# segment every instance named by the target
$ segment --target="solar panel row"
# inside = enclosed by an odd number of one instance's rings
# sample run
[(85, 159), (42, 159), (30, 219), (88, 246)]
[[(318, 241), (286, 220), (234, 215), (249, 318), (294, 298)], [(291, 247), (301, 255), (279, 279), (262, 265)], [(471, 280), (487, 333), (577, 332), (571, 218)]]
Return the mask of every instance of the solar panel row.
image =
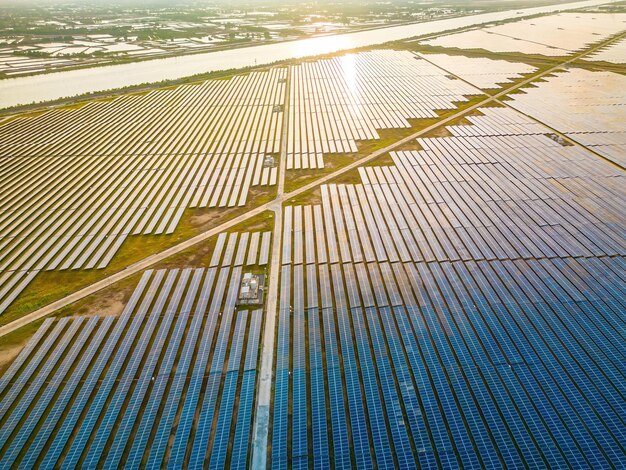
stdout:
[(626, 99), (625, 87), (626, 79), (623, 74), (606, 71), (590, 71), (580, 68), (573, 68), (558, 73), (539, 83), (537, 87), (525, 88), (522, 94), (512, 95), (509, 103), (512, 107), (538, 119), (624, 168), (626, 164), (626, 137), (623, 124), (625, 115), (624, 106)]
[(408, 119), (437, 117), (435, 109), (454, 109), (453, 102), (466, 101), (465, 95), (480, 95), (481, 91), (460, 80), (451, 79), (444, 71), (407, 51), (377, 50), (311, 62), (306, 62), (291, 67), (290, 88), (291, 110), (289, 114), (287, 149), (287, 169), (312, 169), (324, 167), (324, 154), (357, 152), (356, 140), (380, 139), (377, 129), (400, 128), (410, 128)]
[(0, 379), (0, 393), (2, 393), (9, 384), (37, 346), (53, 323), (53, 319), (49, 318), (46, 318), (43, 323), (34, 335), (30, 339), (26, 346), (22, 349), (16, 359), (12, 362), (10, 367), (6, 370), (4, 374)]
[(598, 14), (594, 12), (575, 11), (548, 15), (542, 17), (530, 18), (498, 25), (487, 25), (481, 28), (440, 36), (423, 41), (424, 44), (435, 46), (468, 49), (481, 49), (494, 52), (512, 52), (519, 54), (554, 56), (569, 56), (575, 52), (584, 50), (623, 30), (624, 14)]
[(416, 55), (464, 80), (481, 89), (498, 89), (502, 87), (502, 84), (509, 83), (526, 75), (537, 71), (535, 67), (519, 62), (515, 62), (508, 60), (495, 60), (491, 58), (477, 57), (466, 57), (462, 55), (432, 54), (428, 54), (416, 53)]
[(262, 266), (267, 265), (269, 258), (269, 253), (271, 238), (271, 232), (267, 231), (265, 232), (246, 232), (238, 233), (234, 232), (230, 233), (223, 232), (219, 234), (212, 255), (209, 265), (210, 267), (227, 266), (252, 266), (257, 265)]
[[(362, 185), (322, 185), (322, 205), (285, 207), (272, 432), (271, 465), (288, 466), (340, 467), (509, 468), (619, 468), (625, 464), (626, 380), (625, 328), (626, 260), (623, 173), (581, 149), (561, 145), (531, 120), (507, 108), (486, 108), (470, 120), (474, 125), (453, 127), (454, 137), (420, 139), (423, 150), (392, 154), (396, 166), (361, 168)], [(309, 449), (305, 463), (301, 448)], [(302, 429), (305, 411), (308, 428)]]
[[(16, 405), (0, 430), (0, 447), (4, 446), (17, 427), (18, 423), (22, 420), (42, 387), (48, 382), (48, 385), (37, 401), (35, 407), (29, 415), (28, 419), (15, 438), (7, 454), (18, 452), (27, 440), (30, 432), (41, 415), (55, 390), (59, 380), (64, 377), (90, 333), (95, 325), (94, 321), (89, 321), (68, 353), (67, 347), (81, 325), (83, 319), (79, 319), (72, 323), (62, 338), (39, 371), (36, 378), (32, 380), (21, 401)], [(61, 365), (56, 371), (53, 377), (48, 377), (59, 360), (64, 357)], [(2, 460), (12, 460), (12, 455), (6, 455)]]
[[(540, 261), (464, 261), (433, 263), (383, 263), (355, 264), (359, 276), (348, 275), (352, 265), (333, 265), (332, 289), (336, 294), (321, 321), (329, 332), (337, 321), (341, 333), (339, 345), (328, 342), (323, 347), (328, 363), (325, 370), (313, 366), (320, 361), (314, 346), (309, 349), (309, 367), (303, 379), (300, 368), (278, 370), (273, 409), (295, 417), (278, 428), (275, 414), (273, 442), (281, 446), (281, 461), (289, 465), (296, 457), (297, 439), (311, 439), (311, 446), (330, 430), (333, 437), (343, 431), (332, 405), (328, 412), (312, 405), (306, 408), (312, 422), (306, 438), (294, 430), (300, 386), (310, 387), (310, 397), (320, 396), (327, 387), (332, 402), (347, 396), (347, 418), (355, 460), (365, 462), (359, 452), (358, 432), (364, 429), (367, 448), (371, 441), (377, 463), (382, 456), (375, 440), (387, 435), (399, 466), (413, 458), (425, 466), (443, 464), (443, 453), (463, 467), (498, 466), (576, 466), (582, 463), (594, 466), (622, 465), (626, 458), (622, 448), (624, 417), (623, 397), (625, 382), (623, 343), (623, 284), (618, 295), (578, 290), (575, 285), (552, 274), (555, 269), (573, 275), (581, 285), (597, 285), (604, 280), (587, 267), (597, 262), (584, 259), (565, 258)], [(382, 295), (391, 287), (401, 293), (401, 305), (391, 306), (374, 295), (376, 305), (366, 308), (338, 295), (352, 282), (359, 298), (364, 291), (383, 288)], [(311, 335), (320, 321), (318, 310), (305, 304), (302, 315)], [(598, 259), (601, 269), (624, 275), (623, 266), (613, 258)], [(305, 283), (322, 283), (324, 265), (310, 278), (304, 270)], [(299, 327), (294, 327), (291, 354), (295, 355)], [(299, 314), (295, 312), (279, 320), (295, 323)], [(344, 457), (323, 447), (335, 463)], [(364, 394), (354, 392), (354, 382), (363, 384)], [(410, 442), (398, 434), (398, 430), (406, 432)], [(563, 299), (549, 297), (559, 291)], [(314, 461), (325, 454), (312, 453)], [(278, 456), (273, 447), (272, 464)], [(347, 339), (356, 337), (357, 347)], [(573, 300), (584, 294), (586, 300)]]
[[(198, 85), (186, 85), (167, 90), (156, 90), (144, 95), (122, 96), (112, 101), (93, 102), (72, 110), (53, 110), (35, 117), (18, 118), (0, 126), (0, 196), (4, 201), (0, 218), (0, 312), (4, 312), (41, 270), (105, 268), (129, 236), (141, 234), (172, 234), (188, 207), (232, 207), (245, 205), (251, 187), (275, 184), (277, 169), (264, 166), (265, 155), (279, 152), (282, 117), (274, 108), (284, 106), (286, 68), (276, 68), (266, 72), (257, 72), (227, 80), (210, 80)], [(104, 180), (111, 182), (106, 187), (97, 183)]]
[[(87, 348), (82, 355), (63, 389), (55, 401), (45, 420), (35, 435), (22, 460), (20, 465), (25, 468), (33, 468), (47, 441), (56, 430), (61, 417), (77, 387), (83, 378), (89, 365), (109, 330), (113, 321), (113, 317), (106, 317), (89, 342)], [(7, 451), (4, 464), (9, 468), (18, 457), (18, 453), (23, 450), (24, 444), (15, 439)], [(33, 413), (27, 418), (36, 424), (40, 418)], [(20, 433), (27, 431), (28, 427), (25, 423), (20, 429)], [(58, 388), (58, 384), (54, 384), (55, 390)]]
[(95, 466), (138, 468), (142, 466), (199, 467), (203, 465), (245, 467), (248, 462), (257, 356), (262, 318), (261, 310), (237, 312), (235, 305), (240, 285), (241, 267), (227, 267), (146, 272), (120, 317), (80, 317), (46, 321), (5, 379), (8, 385), (0, 396), (2, 405), (9, 412), (0, 421), (0, 443), (2, 467), (18, 466), (51, 468), (97, 467)]
[[(376, 127), (408, 127), (407, 118), (434, 117), (434, 109), (453, 109), (452, 101), (465, 101), (464, 94), (480, 94), (478, 90), (459, 80), (451, 80), (444, 71), (406, 52), (377, 51), (291, 67), (293, 78), (287, 83), (288, 70), (282, 66), (225, 80), (210, 80), (198, 84), (155, 90), (145, 95), (124, 95), (112, 101), (95, 101), (79, 108), (53, 110), (34, 117), (20, 117), (0, 125), (0, 193), (6, 205), (0, 219), (0, 312), (5, 311), (41, 270), (106, 268), (130, 235), (174, 233), (187, 207), (244, 206), (252, 186), (275, 185), (278, 167), (266, 164), (265, 156), (278, 153), (287, 87), (291, 89), (295, 111), (290, 113), (288, 167), (323, 167), (323, 152), (356, 151), (355, 139), (378, 138)], [(102, 180), (114, 182), (104, 187), (96, 183)], [(67, 188), (68, 176), (75, 184)]]

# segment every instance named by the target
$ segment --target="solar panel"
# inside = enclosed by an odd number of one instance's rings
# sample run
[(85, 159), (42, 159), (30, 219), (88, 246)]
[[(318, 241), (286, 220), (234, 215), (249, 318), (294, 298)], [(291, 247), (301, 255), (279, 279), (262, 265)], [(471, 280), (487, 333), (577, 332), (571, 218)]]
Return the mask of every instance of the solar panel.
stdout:
[[(61, 416), (90, 364), (115, 318), (106, 316), (102, 321), (81, 357), (72, 374), (66, 383), (47, 416), (45, 421), (40, 427), (20, 464), (26, 467), (33, 466), (53, 431), (57, 430), (57, 424)], [(15, 454), (7, 451), (7, 458), (15, 458), (19, 450), (19, 446), (14, 440)], [(48, 387), (56, 390), (56, 384), (52, 384)]]
[(1, 394), (10, 382), (35, 349), (41, 340), (52, 325), (54, 321), (52, 318), (46, 318), (37, 331), (28, 342), (26, 346), (20, 351), (20, 353), (0, 379), (0, 392)]
[[(241, 267), (233, 269), (227, 296), (225, 300), (224, 311), (221, 317), (219, 331), (214, 348), (211, 361), (210, 372), (201, 406), (188, 465), (192, 468), (200, 468), (204, 466), (205, 462), (210, 433), (216, 409), (216, 403), (221, 384), (221, 373), (225, 366), (225, 359), (228, 347), (235, 300), (238, 291), (241, 274)], [(237, 347), (232, 350), (237, 354), (241, 354), (241, 348)]]
[(228, 236), (227, 232), (223, 232), (218, 235), (218, 237), (209, 266), (214, 267), (219, 266), (220, 259)]
[[(200, 283), (204, 273), (204, 269), (197, 269), (185, 294), (184, 302), (180, 309), (179, 315), (170, 338), (156, 378), (152, 380), (152, 387), (145, 410), (143, 412), (139, 426), (134, 435), (131, 448), (126, 461), (127, 466), (136, 466), (140, 464), (163, 397), (175, 358), (182, 340), (191, 306), (195, 300)], [(198, 332), (192, 323), (190, 333)], [(181, 278), (178, 282), (186, 284), (187, 278)], [(111, 453), (106, 458), (110, 463)], [(128, 407), (124, 420), (129, 412)], [(165, 417), (166, 423), (169, 418)], [(118, 429), (116, 440), (119, 433)]]
[(223, 388), (220, 394), (220, 404), (215, 434), (213, 440), (213, 445), (210, 453), (209, 468), (214, 468), (219, 469), (224, 468), (229, 444), (230, 428), (237, 388), (238, 370), (231, 370), (226, 375)]
[(269, 260), (270, 252), (271, 236), (271, 232), (268, 231), (263, 233), (260, 251), (259, 259), (258, 264), (262, 266), (267, 264)]
[[(114, 424), (117, 420), (122, 407), (157, 324), (165, 306), (166, 301), (178, 275), (178, 270), (171, 270), (168, 274), (163, 288), (160, 292), (144, 326), (138, 341), (133, 349), (129, 359), (122, 372), (122, 351), (130, 352), (132, 344), (130, 341), (126, 342), (126, 346), (119, 349), (116, 358), (120, 363), (117, 368), (122, 375), (112, 398), (108, 405), (85, 458), (85, 464), (94, 466), (99, 461)], [(84, 429), (86, 433), (96, 425), (97, 416), (95, 412), (103, 407), (108, 394), (113, 387), (116, 375), (108, 374), (98, 390), (96, 401), (100, 406), (92, 405), (89, 411), (92, 417), (88, 428)], [(70, 449), (70, 453), (64, 462), (64, 465), (72, 465), (78, 462), (80, 447), (76, 444), (81, 441), (75, 440)], [(131, 400), (131, 414), (132, 406), (139, 407), (139, 397), (142, 397), (147, 386), (142, 369), (139, 379), (143, 382), (136, 389), (135, 401)], [(171, 314), (165, 316), (158, 335), (164, 338), (170, 326)], [(181, 285), (176, 285), (172, 303), (177, 303), (182, 291)], [(154, 349), (148, 352), (149, 357), (160, 354), (158, 343)], [(116, 434), (120, 440), (124, 441), (124, 432)]]
[(249, 437), (250, 433), (256, 374), (256, 370), (248, 370), (243, 373), (242, 383), (239, 398), (239, 405), (236, 424), (230, 463), (230, 468), (237, 469), (247, 468), (248, 462)]
[[(5, 446), (9, 436), (17, 427), (18, 422), (25, 414), (25, 409), (35, 403), (35, 407), (31, 411), (25, 421), (19, 428), (19, 432), (12, 441), (10, 446), (5, 452), (0, 462), (4, 466), (9, 467), (13, 464), (19, 453), (26, 443), (31, 433), (50, 402), (59, 385), (76, 359), (96, 325), (99, 319), (98, 317), (91, 317), (68, 352), (66, 348), (68, 342), (80, 327), (83, 321), (82, 317), (75, 319), (56, 349), (53, 356), (48, 358), (45, 365), (40, 371), (37, 378), (31, 384), (29, 388), (6, 421), (0, 431), (0, 445)], [(48, 385), (35, 401), (35, 396), (57, 361), (63, 355), (63, 360), (49, 381)]]
[(53, 329), (48, 335), (40, 347), (10, 387), (0, 402), (0, 419), (5, 417), (10, 408), (20, 393), (28, 383), (30, 379), (58, 339), (62, 332), (70, 321), (70, 318), (62, 318), (57, 323)]
[[(173, 378), (167, 398), (148, 456), (148, 466), (160, 466), (166, 450), (168, 439), (185, 384), (194, 349), (197, 342), (208, 302), (209, 302), (215, 276), (215, 267), (208, 270), (203, 283), (194, 313), (177, 367), (177, 371)], [(141, 447), (146, 444), (142, 442), (133, 446), (127, 461), (130, 465), (143, 454)], [(194, 276), (194, 281), (197, 274), (202, 271), (198, 270)]]

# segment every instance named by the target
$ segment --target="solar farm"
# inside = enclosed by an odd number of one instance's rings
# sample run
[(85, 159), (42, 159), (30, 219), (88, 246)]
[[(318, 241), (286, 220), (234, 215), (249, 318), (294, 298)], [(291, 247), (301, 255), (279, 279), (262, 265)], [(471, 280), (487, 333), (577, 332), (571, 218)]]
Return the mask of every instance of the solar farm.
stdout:
[(437, 117), (435, 110), (455, 108), (454, 102), (467, 101), (465, 95), (474, 95), (482, 92), (458, 80), (450, 80), (442, 69), (435, 67), (411, 53), (390, 51), (375, 51), (308, 63), (293, 67), (291, 83), (291, 98), (293, 106), (289, 121), (287, 148), (287, 169), (324, 168), (323, 154), (357, 152), (356, 140), (379, 139), (377, 128), (410, 128), (407, 119)]
[(532, 115), (576, 141), (586, 146), (622, 167), (626, 166), (626, 132), (621, 119), (623, 112), (620, 108), (626, 99), (626, 76), (612, 72), (590, 71), (577, 69), (561, 73), (547, 79), (536, 88), (525, 90), (525, 95), (514, 95), (511, 106), (525, 113)]
[[(95, 468), (100, 460), (109, 469), (124, 465), (135, 468), (140, 466), (177, 468), (182, 466), (189, 445), (189, 468), (203, 468), (206, 459), (213, 468), (245, 468), (248, 454), (262, 311), (236, 308), (242, 274), (248, 265), (267, 264), (271, 235), (245, 232), (220, 235), (208, 268), (146, 271), (120, 316), (62, 318), (58, 321), (47, 319), (2, 378), (0, 387), (7, 392), (0, 403), (2, 416), (13, 409), (0, 431), (2, 446), (14, 435), (0, 461), (3, 468), (12, 467), (22, 455), (20, 466), (50, 468), (57, 466)], [(34, 396), (41, 391), (42, 395), (16, 434), (16, 425), (25, 416)], [(218, 430), (209, 445), (213, 416), (218, 416)], [(205, 377), (210, 383), (201, 396)], [(190, 433), (196, 422), (194, 437)], [(215, 406), (221, 396), (219, 410)]]
[[(626, 128), (625, 13), (574, 11), (524, 19), (247, 71), (10, 116), (0, 123), (0, 468), (203, 468), (610, 469), (626, 469)], [(58, 286), (22, 314), (40, 288), (69, 277), (89, 279), (79, 288)]]
[(626, 60), (626, 40), (621, 40), (607, 47), (588, 57), (588, 60), (597, 61), (605, 61), (618, 64), (623, 64)]
[(521, 20), (517, 22), (482, 28), (460, 33), (441, 36), (431, 40), (424, 41), (425, 44), (449, 48), (472, 49), (482, 49), (494, 52), (510, 52), (551, 56), (566, 56), (583, 49), (603, 39), (623, 31), (626, 14), (612, 14), (572, 12)]
[[(468, 126), (453, 127), (453, 137), (420, 140), (421, 151), (392, 153), (395, 166), (359, 168), (363, 184), (321, 186), (322, 205), (285, 207), (273, 423), (272, 462), (275, 468), (308, 467), (310, 444), (317, 468), (327, 467), (331, 454), (336, 466), (426, 468), (522, 467), (524, 462), (533, 467), (619, 467), (625, 465), (623, 388), (624, 294), (624, 174), (576, 147), (563, 147), (545, 135), (549, 130), (506, 108), (488, 108)], [(607, 271), (615, 282), (603, 283), (598, 275)], [(617, 227), (607, 221), (621, 220)]]

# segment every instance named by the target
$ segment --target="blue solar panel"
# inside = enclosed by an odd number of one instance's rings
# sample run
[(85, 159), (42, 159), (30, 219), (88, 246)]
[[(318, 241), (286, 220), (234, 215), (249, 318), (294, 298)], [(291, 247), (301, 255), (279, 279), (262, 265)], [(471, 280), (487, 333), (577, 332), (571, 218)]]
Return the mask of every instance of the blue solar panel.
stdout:
[(225, 300), (224, 310), (221, 316), (220, 330), (215, 344), (210, 371), (199, 417), (188, 466), (190, 468), (201, 468), (206, 465), (205, 462), (208, 444), (221, 382), (221, 374), (224, 367), (224, 361), (228, 348), (235, 300), (239, 289), (241, 273), (241, 268), (234, 268), (227, 296)]
[[(45, 383), (57, 363), (65, 353), (68, 345), (82, 324), (83, 319), (79, 318), (72, 321), (63, 335), (56, 343), (56, 345), (39, 370), (36, 376), (26, 388), (19, 401), (15, 405), (10, 415), (8, 415), (0, 432), (0, 448), (4, 446), (17, 425), (22, 419), (26, 412)], [(17, 385), (20, 383), (20, 379), (18, 379)]]
[[(101, 343), (113, 322), (114, 317), (105, 317), (96, 332), (89, 342), (87, 348), (83, 353), (79, 361), (47, 416), (45, 421), (40, 427), (20, 464), (26, 468), (30, 468), (34, 467), (38, 457), (44, 447), (52, 432), (58, 429), (57, 425), (73, 394), (80, 383), (88, 367), (96, 353)], [(51, 384), (48, 386), (56, 390), (56, 384)], [(16, 444), (15, 450), (17, 453), (19, 448)]]
[[(19, 453), (26, 443), (36, 425), (56, 392), (59, 385), (73, 364), (98, 322), (99, 317), (91, 317), (70, 349), (64, 356), (63, 361), (49, 382), (47, 387), (35, 402), (35, 406), (29, 414), (25, 422), (19, 427), (19, 431), (0, 461), (0, 465), (4, 468), (8, 468), (12, 466)], [(19, 415), (23, 415), (24, 411), (19, 411), (22, 404), (27, 407), (31, 405), (33, 401), (32, 394), (29, 399), (29, 392), (34, 389), (32, 384), (27, 394), (23, 395), (20, 404), (13, 411), (10, 418), (5, 422), (1, 434), (2, 444), (6, 443), (9, 434), (16, 429), (17, 423), (11, 420)], [(77, 328), (82, 322), (80, 318), (73, 321)], [(64, 352), (64, 348), (58, 348), (60, 355)], [(46, 365), (52, 362), (49, 358)], [(71, 330), (66, 334), (72, 334)]]
[[(168, 440), (178, 407), (185, 385), (194, 350), (206, 311), (214, 281), (216, 269), (210, 268), (207, 272), (196, 306), (195, 312), (185, 339), (183, 350), (177, 365), (176, 373), (173, 378), (164, 408), (149, 452), (147, 466), (153, 468), (161, 466), (167, 447)], [(129, 465), (140, 460), (145, 444), (141, 441), (140, 444), (134, 445), (127, 461)]]
[(257, 362), (260, 333), (263, 311), (261, 310), (254, 310), (251, 315), (250, 324), (246, 346), (246, 354), (244, 364), (244, 369), (241, 388), (239, 394), (239, 403), (230, 463), (230, 468), (238, 469), (247, 467), (249, 442), (254, 396), (256, 373), (255, 367)]
[(294, 303), (292, 319), (293, 323), (292, 345), (293, 349), (292, 354), (292, 421), (291, 425), (292, 459), (308, 455), (307, 410), (307, 388), (306, 355), (305, 317), (303, 299), (303, 270), (301, 265), (294, 267)]
[(220, 316), (222, 302), (230, 272), (230, 268), (222, 268), (220, 272), (212, 299), (202, 337), (193, 367), (193, 371), (187, 389), (187, 393), (180, 416), (171, 453), (167, 464), (169, 468), (179, 468), (183, 466), (187, 447), (201, 390), (207, 364), (209, 358), (215, 330)]
[(209, 464), (209, 468), (223, 468), (225, 465), (229, 443), (230, 429), (237, 388), (238, 372), (241, 361), (241, 356), (246, 329), (248, 314), (246, 311), (242, 311), (238, 314), (230, 350), (230, 354), (228, 364), (228, 370), (220, 396), (220, 405), (214, 438), (212, 448), (209, 453), (210, 457)]
[(202, 468), (207, 465), (205, 461), (210, 431), (215, 413), (216, 409), (216, 404), (221, 381), (221, 373), (212, 373), (208, 378), (205, 393), (203, 399), (192, 449), (189, 461), (187, 467), (195, 469)]
[(276, 371), (281, 371), (289, 368), (289, 358), (290, 350), (289, 346), (290, 340), (290, 323), (291, 307), (289, 294), (290, 290), (291, 276), (291, 270), (289, 266), (284, 266), (282, 270), (281, 279), (281, 295), (278, 318), (278, 330), (276, 350), (276, 362), (275, 367)]
[[(132, 342), (124, 340), (125, 346), (119, 348), (115, 359), (100, 387), (97, 395), (89, 410), (89, 419), (84, 420), (82, 429), (87, 436), (96, 424), (97, 420), (96, 412), (102, 408), (114, 384), (116, 374), (110, 373), (112, 368), (121, 369), (125, 356), (120, 355), (122, 351), (131, 353), (123, 371), (122, 375), (112, 398), (108, 405), (89, 448), (84, 462), (86, 466), (95, 467), (99, 461), (110, 434), (115, 424), (143, 357), (161, 315), (169, 294), (178, 274), (177, 270), (170, 271), (144, 326), (139, 339), (134, 348), (131, 349)], [(74, 441), (62, 466), (71, 468), (77, 464), (80, 454), (86, 443), (85, 435), (80, 435)], [(145, 389), (146, 385), (142, 383), (138, 393), (142, 394)], [(169, 322), (165, 319), (164, 330), (169, 330)], [(140, 406), (136, 402), (134, 406)]]
[(325, 387), (324, 373), (322, 355), (322, 345), (320, 335), (320, 314), (318, 308), (307, 310), (309, 339), (310, 363), (310, 377), (312, 429), (313, 461), (314, 468), (321, 469), (329, 468), (330, 462), (330, 458), (328, 444), (328, 435), (329, 431), (327, 426), (326, 407), (326, 403), (324, 391)]
[[(121, 317), (116, 323), (115, 327), (93, 365), (86, 380), (74, 401), (74, 405), (64, 419), (59, 429), (56, 430), (55, 437), (44, 458), (42, 464), (44, 468), (52, 468), (58, 460), (89, 398), (98, 381), (98, 380), (124, 329), (128, 317)], [(158, 274), (154, 278), (159, 280), (163, 277)]]
[[(389, 468), (394, 466), (393, 458), (391, 450), (390, 440), (385, 423), (385, 417), (382, 406), (383, 401), (379, 395), (374, 362), (370, 353), (366, 327), (360, 307), (352, 310), (352, 316), (356, 338), (359, 357), (360, 370), (365, 392), (365, 397), (374, 447), (374, 452), (377, 465), (383, 468)], [(338, 314), (343, 313), (338, 310)], [(404, 462), (400, 465), (403, 466)]]
[(286, 469), (288, 460), (287, 450), (288, 432), (287, 426), (288, 424), (288, 400), (289, 378), (290, 373), (288, 369), (284, 369), (275, 371), (272, 425), (271, 465), (273, 469)]
[(350, 425), (352, 430), (353, 444), (357, 467), (362, 468), (372, 466), (372, 457), (370, 451), (370, 447), (364, 407), (360, 386), (360, 381), (349, 320), (348, 310), (339, 306), (345, 303), (345, 297), (343, 293), (343, 283), (339, 265), (331, 266), (333, 277), (333, 285), (335, 289), (336, 311), (340, 335), (341, 353), (349, 407)]
[(228, 449), (233, 409), (236, 397), (238, 372), (235, 370), (227, 373), (222, 391), (220, 394), (220, 404), (214, 439), (212, 449), (210, 453), (209, 468), (218, 469), (225, 468), (225, 465)]
[(54, 322), (54, 319), (50, 318), (46, 318), (42, 324), (17, 357), (11, 364), (0, 379), (0, 395), (11, 381), (15, 375), (37, 347), (41, 340)]
[(292, 441), (292, 458), (308, 455), (307, 415), (307, 380), (305, 368), (294, 368), (292, 372), (293, 385), (292, 386), (292, 423), (291, 427), (292, 433), (291, 437)]
[(239, 404), (231, 457), (230, 464), (230, 469), (242, 469), (247, 468), (249, 441), (252, 415), (256, 374), (255, 370), (250, 370), (243, 373), (242, 383), (239, 398)]
[[(154, 375), (157, 363), (165, 344), (171, 325), (185, 289), (186, 289), (191, 270), (187, 269), (182, 272), (159, 327), (158, 331), (148, 352), (148, 356), (143, 365), (138, 379), (124, 413), (118, 425), (113, 442), (106, 455), (105, 467), (110, 468), (118, 466), (145, 396), (151, 383), (155, 380)], [(178, 348), (186, 322), (186, 315), (180, 314), (177, 324), (167, 344), (167, 349), (162, 364), (162, 369), (158, 375), (159, 381), (156, 391), (163, 390), (165, 381), (172, 367), (174, 358)], [(149, 420), (154, 420), (160, 401), (160, 395), (155, 403), (148, 403), (146, 411)], [(191, 293), (191, 299), (195, 298), (195, 290)], [(142, 435), (136, 435), (135, 438), (141, 440)]]
[[(462, 416), (457, 404), (459, 400), (450, 385), (449, 379), (444, 373), (441, 361), (447, 365), (455, 362), (445, 341), (446, 335), (441, 331), (436, 312), (430, 305), (425, 305), (420, 309), (414, 312), (417, 314), (412, 316), (413, 321), (418, 322), (419, 327), (416, 331), (425, 331), (419, 337), (419, 343), (426, 361), (426, 367), (428, 371), (438, 398), (438, 402), (450, 433), (452, 437), (451, 442), (461, 459), (461, 466), (468, 468), (477, 468), (481, 465), (474, 449)], [(428, 298), (422, 297), (422, 302), (426, 302)], [(447, 322), (442, 325), (447, 327)]]
[(243, 369), (245, 371), (254, 370), (256, 367), (259, 350), (259, 342), (261, 334), (261, 326), (263, 318), (263, 310), (256, 310), (251, 313), (250, 324), (247, 342), (246, 343), (246, 352)]
[[(63, 461), (63, 466), (71, 468), (76, 466), (85, 447), (102, 409), (115, 381), (139, 329), (143, 322), (144, 316), (151, 304), (153, 296), (161, 282), (164, 272), (160, 271), (155, 276), (148, 293), (135, 315), (130, 326), (117, 350), (107, 374), (99, 385), (96, 395), (89, 408), (76, 437)], [(87, 401), (88, 397), (108, 359), (118, 338), (118, 327), (124, 328), (124, 322), (121, 318), (116, 328), (115, 334), (108, 340), (105, 354), (101, 356), (103, 361), (98, 363), (98, 367), (93, 369), (88, 380), (89, 385), (84, 386), (85, 394), (75, 401), (83, 408)], [(73, 428), (73, 424), (65, 433), (57, 435), (58, 443), (49, 449), (45, 462), (49, 459), (57, 459), (62, 449), (61, 445), (66, 441)], [(174, 277), (172, 274), (168, 279), (169, 284), (173, 283)], [(78, 419), (78, 415), (72, 417), (73, 422)], [(153, 316), (153, 323), (157, 319), (158, 315)]]
[[(156, 378), (153, 382), (152, 390), (146, 408), (143, 413), (142, 420), (134, 437), (132, 446), (125, 466), (132, 467), (139, 466), (144, 451), (159, 407), (166, 388), (170, 373), (187, 323), (188, 315), (195, 300), (197, 291), (204, 271), (198, 268), (194, 273), (191, 283), (188, 289), (174, 330), (169, 340), (167, 349)], [(197, 332), (197, 325), (192, 325), (187, 339), (195, 343)]]

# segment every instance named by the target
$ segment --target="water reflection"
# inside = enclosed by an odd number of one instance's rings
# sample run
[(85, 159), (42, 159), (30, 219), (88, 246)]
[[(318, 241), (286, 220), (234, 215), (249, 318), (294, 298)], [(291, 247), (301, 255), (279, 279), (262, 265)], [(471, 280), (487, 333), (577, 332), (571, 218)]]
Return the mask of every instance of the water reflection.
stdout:
[(286, 44), (292, 49), (291, 56), (297, 58), (320, 55), (329, 53), (354, 47), (352, 40), (348, 35), (336, 35), (334, 36), (328, 36), (303, 40), (294, 41)]

